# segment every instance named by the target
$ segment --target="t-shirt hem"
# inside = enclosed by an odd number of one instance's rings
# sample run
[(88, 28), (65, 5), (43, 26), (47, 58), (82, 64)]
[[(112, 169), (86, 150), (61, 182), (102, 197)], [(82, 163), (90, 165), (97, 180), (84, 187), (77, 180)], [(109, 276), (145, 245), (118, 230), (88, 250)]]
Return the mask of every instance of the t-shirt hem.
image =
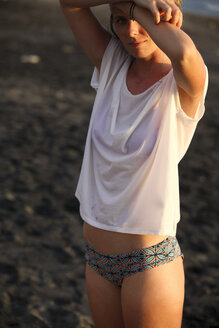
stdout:
[(93, 226), (104, 230), (122, 233), (137, 234), (141, 235), (145, 235), (149, 234), (152, 235), (165, 235), (176, 236), (176, 231), (171, 230), (167, 228), (168, 229), (164, 229), (156, 231), (150, 230), (146, 230), (143, 232), (138, 230), (134, 230), (133, 228), (114, 226), (109, 226), (98, 222), (89, 218), (89, 220), (85, 215), (84, 216), (80, 210), (80, 212), (82, 220)]

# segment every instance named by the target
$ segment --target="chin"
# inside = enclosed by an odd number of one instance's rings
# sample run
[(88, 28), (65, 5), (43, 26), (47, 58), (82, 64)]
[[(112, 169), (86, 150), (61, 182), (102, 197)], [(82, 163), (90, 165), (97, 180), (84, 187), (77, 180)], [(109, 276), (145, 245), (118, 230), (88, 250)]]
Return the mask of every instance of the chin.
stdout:
[(129, 51), (130, 54), (134, 57), (139, 59), (143, 59), (151, 55), (153, 53), (149, 52), (137, 51)]
[(134, 57), (138, 59), (143, 59), (147, 57), (147, 55), (145, 54), (134, 54), (136, 55), (133, 54)]

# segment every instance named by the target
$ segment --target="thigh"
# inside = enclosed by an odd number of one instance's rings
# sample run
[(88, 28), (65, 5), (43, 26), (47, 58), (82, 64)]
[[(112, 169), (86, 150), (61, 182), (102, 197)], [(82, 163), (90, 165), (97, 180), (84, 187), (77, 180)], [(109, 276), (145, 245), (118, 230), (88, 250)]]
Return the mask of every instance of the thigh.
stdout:
[(124, 328), (122, 313), (121, 300), (121, 289), (115, 285), (111, 282), (107, 280), (98, 273), (86, 263), (86, 285), (88, 297), (88, 300), (93, 320), (96, 328)]
[(179, 256), (171, 262), (162, 265), (142, 272), (139, 272), (124, 279), (121, 291), (121, 298), (124, 322), (126, 328), (159, 328), (163, 327), (174, 328), (181, 328), (184, 299), (185, 283), (185, 278), (182, 258)]

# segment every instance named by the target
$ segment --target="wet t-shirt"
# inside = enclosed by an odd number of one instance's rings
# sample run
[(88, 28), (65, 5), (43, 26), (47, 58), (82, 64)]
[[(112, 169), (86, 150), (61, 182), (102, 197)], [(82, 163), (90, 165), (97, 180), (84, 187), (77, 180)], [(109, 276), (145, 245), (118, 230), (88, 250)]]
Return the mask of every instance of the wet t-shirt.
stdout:
[(204, 102), (208, 83), (208, 74), (206, 74), (206, 81), (203, 96), (198, 107), (195, 118), (191, 118), (185, 114), (180, 104), (178, 91), (172, 70), (162, 78), (145, 91), (137, 95), (133, 95), (127, 88), (126, 79), (128, 70), (133, 59), (124, 49), (119, 40), (112, 38), (103, 56), (100, 72), (95, 68), (91, 81), (91, 85), (97, 92), (89, 126), (80, 176), (77, 187), (76, 196), (80, 202), (80, 212), (82, 219), (91, 225), (105, 230), (135, 234), (176, 235), (177, 224), (180, 219), (178, 164), (186, 152), (192, 139), (198, 122), (205, 112)]

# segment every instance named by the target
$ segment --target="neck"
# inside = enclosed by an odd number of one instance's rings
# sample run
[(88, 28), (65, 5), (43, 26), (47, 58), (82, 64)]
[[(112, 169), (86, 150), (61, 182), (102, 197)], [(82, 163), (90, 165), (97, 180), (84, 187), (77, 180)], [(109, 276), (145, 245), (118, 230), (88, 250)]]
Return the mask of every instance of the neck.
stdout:
[(132, 71), (136, 76), (139, 80), (143, 80), (149, 76), (150, 74), (154, 75), (155, 74), (163, 73), (165, 75), (166, 72), (170, 69), (171, 63), (170, 59), (160, 50), (144, 58), (135, 58), (131, 66)]

